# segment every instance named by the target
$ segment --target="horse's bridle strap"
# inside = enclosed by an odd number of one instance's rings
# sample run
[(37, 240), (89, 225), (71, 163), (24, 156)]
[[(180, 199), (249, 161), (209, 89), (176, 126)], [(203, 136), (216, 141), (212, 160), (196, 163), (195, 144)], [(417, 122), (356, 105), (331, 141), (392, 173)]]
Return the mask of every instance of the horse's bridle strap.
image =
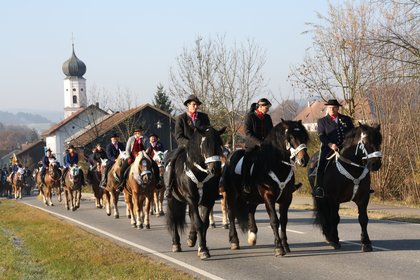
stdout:
[(305, 149), (307, 149), (307, 146), (304, 144), (300, 144), (295, 150), (292, 146), (290, 149), (291, 153), (290, 159), (294, 158), (299, 152)]
[(220, 156), (216, 155), (209, 157), (205, 159), (205, 163), (207, 164), (208, 163), (215, 162), (219, 162), (221, 161)]

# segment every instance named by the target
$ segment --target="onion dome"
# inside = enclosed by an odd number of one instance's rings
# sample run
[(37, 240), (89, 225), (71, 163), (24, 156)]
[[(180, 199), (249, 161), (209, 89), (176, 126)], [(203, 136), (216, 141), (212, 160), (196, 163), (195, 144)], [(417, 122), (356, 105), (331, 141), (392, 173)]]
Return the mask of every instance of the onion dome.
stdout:
[(67, 76), (71, 76), (82, 77), (86, 72), (86, 66), (84, 62), (77, 58), (74, 51), (74, 45), (73, 43), (72, 50), (73, 48), (72, 55), (67, 61), (65, 61), (62, 67), (63, 73)]

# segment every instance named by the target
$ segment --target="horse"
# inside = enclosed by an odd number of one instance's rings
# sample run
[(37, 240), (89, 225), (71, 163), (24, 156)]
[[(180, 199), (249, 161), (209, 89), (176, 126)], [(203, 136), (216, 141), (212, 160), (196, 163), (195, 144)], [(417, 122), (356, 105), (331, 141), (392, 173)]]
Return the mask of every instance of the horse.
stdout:
[(95, 202), (96, 208), (103, 208), (102, 202), (103, 194), (103, 190), (100, 186), (102, 175), (105, 170), (104, 170), (107, 163), (107, 159), (102, 159), (101, 157), (101, 161), (99, 164), (99, 162), (89, 168), (86, 178), (88, 183), (92, 186), (93, 194), (94, 192)]
[(111, 169), (107, 175), (107, 184), (104, 190), (103, 195), (103, 200), (106, 212), (109, 217), (112, 209), (111, 202), (114, 207), (114, 218), (119, 219), (119, 213), (117, 203), (118, 205), (118, 198), (120, 193), (119, 186), (124, 183), (123, 178), (122, 166), (125, 161), (129, 159), (129, 154), (125, 151), (120, 150), (120, 154), (118, 156)]
[(8, 177), (7, 171), (3, 170), (4, 171), (0, 171), (1, 176), (0, 181), (0, 195), (5, 197), (10, 198), (12, 194), (12, 188), (11, 184), (7, 181), (7, 177)]
[(20, 166), (16, 172), (11, 174), (8, 178), (9, 182), (12, 186), (15, 199), (22, 199), (22, 192), (24, 185), (24, 175), (25, 171), (23, 167), (22, 169)]
[[(203, 260), (211, 257), (207, 247), (206, 236), (209, 225), (209, 214), (218, 196), (218, 188), (221, 175), (221, 171), (222, 141), (220, 135), (224, 133), (227, 127), (217, 130), (212, 127), (201, 128), (196, 128), (186, 147), (180, 147), (176, 152), (176, 157), (166, 165), (172, 165), (171, 169), (173, 182), (165, 182), (165, 184), (172, 183), (172, 196), (168, 198), (166, 218), (169, 231), (172, 237), (172, 252), (181, 252), (181, 250), (179, 230), (183, 230), (186, 225), (186, 207), (188, 204), (188, 211), (191, 222), (191, 226), (189, 236), (187, 242), (189, 247), (194, 247), (196, 243), (198, 233), (198, 256)], [(199, 205), (201, 209), (201, 216), (199, 210)]]
[(167, 151), (163, 152), (161, 151), (157, 151), (154, 153), (153, 160), (157, 163), (159, 170), (159, 179), (154, 192), (154, 197), (152, 209), (152, 213), (153, 211), (155, 212), (157, 217), (163, 216), (164, 214), (163, 206), (164, 194), (164, 189), (163, 176), (165, 169), (164, 165), (165, 165), (164, 161)]
[(69, 169), (65, 176), (64, 181), (65, 204), (66, 209), (73, 211), (77, 210), (80, 206), (81, 196), (81, 191), (83, 183), (83, 172), (81, 168), (77, 165), (69, 166)]
[[(152, 160), (145, 151), (140, 151), (134, 161), (130, 168), (124, 191), (124, 196), (128, 210), (129, 216), (131, 219), (131, 223), (133, 227), (137, 227), (142, 230), (144, 225), (148, 229), (150, 229), (150, 222), (149, 218), (150, 210), (150, 203), (153, 199), (154, 190), (155, 190), (157, 182), (157, 176), (154, 172), (152, 164)], [(143, 210), (143, 203), (145, 209)]]
[[(340, 220), (339, 211), (339, 205), (344, 202), (353, 201), (357, 204), (359, 214), (358, 218), (361, 229), (361, 234), (362, 252), (368, 252), (372, 251), (372, 245), (367, 230), (368, 218), (367, 211), (370, 195), (370, 171), (376, 171), (380, 169), (382, 154), (380, 150), (382, 140), (382, 136), (380, 130), (380, 125), (376, 126), (371, 126), (360, 124), (346, 135), (340, 152), (335, 152), (333, 156), (335, 159), (330, 161), (325, 170), (325, 174), (321, 184), (324, 188), (326, 194), (324, 198), (314, 198), (315, 210), (315, 223), (319, 225), (328, 243), (335, 249), (341, 248), (338, 235), (338, 224)], [(314, 187), (314, 179), (309, 177), (312, 188)]]
[[(222, 179), (219, 184), (219, 194), (221, 197), (220, 203), (221, 207), (222, 217), (222, 226), (224, 229), (228, 229), (229, 227), (228, 215), (226, 201), (226, 193), (224, 187), (224, 183)], [(225, 166), (228, 157), (230, 153), (230, 150), (222, 146), (223, 154), (221, 158), (222, 168), (222, 174), (226, 165)], [(213, 209), (210, 211), (209, 220), (210, 225), (212, 228), (216, 228), (216, 222), (215, 224)]]
[[(274, 236), (275, 256), (283, 256), (291, 251), (287, 241), (286, 228), (288, 220), (288, 209), (291, 203), (294, 190), (294, 173), (293, 168), (295, 163), (304, 167), (309, 159), (306, 146), (309, 139), (308, 134), (301, 121), (286, 121), (282, 119), (269, 133), (261, 144), (250, 151), (248, 155), (255, 159), (251, 168), (253, 186), (250, 194), (245, 195), (242, 191), (241, 164), (245, 151), (240, 149), (232, 153), (227, 162), (224, 175), (225, 189), (227, 197), (229, 222), (229, 240), (232, 250), (240, 249), (235, 223), (235, 217), (242, 231), (248, 230), (248, 242), (251, 246), (256, 244), (257, 234), (258, 229), (255, 220), (255, 213), (258, 205), (264, 203), (270, 219), (270, 223)], [(279, 219), (276, 212), (276, 202), (281, 206), (279, 210), (281, 231), (279, 236)]]
[(46, 169), (45, 180), (44, 178), (45, 184), (42, 183), (40, 171), (37, 168), (35, 171), (35, 176), (34, 174), (36, 184), (43, 198), (43, 201), (46, 206), (55, 206), (52, 202), (52, 191), (55, 187), (58, 191), (58, 200), (60, 203), (62, 199), (61, 194), (60, 180), (61, 176), (61, 172), (59, 168), (59, 163), (55, 160), (50, 160), (49, 166), (47, 171)]
[(34, 183), (34, 179), (30, 170), (25, 168), (25, 171), (23, 175), (23, 194), (26, 195), (30, 196), (33, 189)]

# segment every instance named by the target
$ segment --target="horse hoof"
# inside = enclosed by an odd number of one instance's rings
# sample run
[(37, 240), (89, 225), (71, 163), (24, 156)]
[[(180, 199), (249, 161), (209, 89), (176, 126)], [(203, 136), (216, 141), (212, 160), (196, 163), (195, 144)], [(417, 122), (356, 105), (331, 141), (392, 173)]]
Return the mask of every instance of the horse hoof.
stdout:
[(336, 250), (340, 249), (341, 248), (341, 244), (337, 242), (330, 242), (329, 244)]
[(372, 245), (370, 244), (363, 244), (362, 247), (362, 252), (372, 252), (373, 250)]
[(187, 243), (188, 246), (190, 247), (194, 247), (196, 243), (196, 239), (192, 239), (188, 238)]
[(150, 229), (150, 225), (148, 223), (146, 226), (146, 229)]
[(210, 226), (212, 228), (216, 228), (216, 224), (215, 223), (211, 223)]
[(127, 218), (130, 219), (131, 219), (131, 215), (128, 215)]
[(52, 204), (51, 202), (50, 206), (54, 206), (53, 202)]
[(67, 210), (70, 210), (70, 207), (66, 207)]
[(139, 227), (139, 229), (143, 229), (144, 228), (143, 224), (140, 224)]
[(231, 243), (230, 249), (232, 250), (236, 250), (240, 249), (240, 248), (239, 244), (233, 243)]
[(291, 253), (291, 251), (289, 245), (283, 245), (284, 249), (286, 253)]
[(137, 228), (137, 225), (136, 224), (132, 224), (133, 229), (134, 228)]
[(118, 215), (114, 215), (115, 220), (116, 219), (119, 219), (119, 215), (117, 214)]
[(71, 210), (71, 211), (75, 212), (73, 211), (76, 211), (77, 208), (76, 207), (72, 207)]
[(160, 216), (164, 216), (165, 215), (164, 211), (160, 211), (159, 214)]
[(275, 251), (275, 255), (276, 257), (281, 256), (287, 255), (286, 254), (286, 253), (283, 248), (276, 248)]
[(223, 227), (225, 229), (229, 229), (229, 224), (224, 224)]
[(182, 251), (181, 248), (180, 244), (175, 244), (177, 245), (172, 245), (172, 252), (181, 252)]
[(205, 260), (211, 257), (211, 256), (208, 251), (203, 251), (205, 252), (201, 252), (200, 251), (199, 256), (201, 260)]
[(111, 216), (111, 213), (107, 213), (107, 216)]

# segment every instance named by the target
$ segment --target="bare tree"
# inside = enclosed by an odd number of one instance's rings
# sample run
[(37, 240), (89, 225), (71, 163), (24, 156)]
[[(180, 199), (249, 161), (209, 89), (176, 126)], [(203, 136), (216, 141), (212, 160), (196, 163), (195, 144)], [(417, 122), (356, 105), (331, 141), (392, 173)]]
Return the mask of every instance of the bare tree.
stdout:
[(181, 104), (189, 94), (196, 94), (203, 102), (202, 110), (208, 113), (214, 126), (228, 126), (230, 142), (234, 147), (237, 133), (241, 126), (245, 114), (255, 96), (262, 93), (266, 90), (266, 84), (262, 72), (265, 61), (265, 53), (256, 44), (253, 40), (248, 40), (244, 43), (238, 45), (234, 43), (232, 47), (227, 47), (225, 36), (218, 36), (216, 40), (209, 39), (205, 41), (199, 36), (192, 49), (184, 48), (183, 52), (177, 59), (176, 68), (172, 68), (170, 74), (171, 83), (170, 90), (176, 104)]

